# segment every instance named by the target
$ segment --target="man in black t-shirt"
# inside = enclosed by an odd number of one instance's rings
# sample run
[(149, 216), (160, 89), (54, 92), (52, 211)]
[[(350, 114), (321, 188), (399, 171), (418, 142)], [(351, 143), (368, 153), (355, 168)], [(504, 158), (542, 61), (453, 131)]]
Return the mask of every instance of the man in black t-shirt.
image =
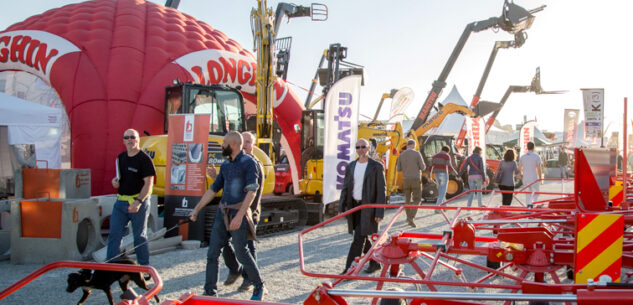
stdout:
[(137, 260), (140, 265), (149, 265), (149, 248), (147, 242), (147, 225), (150, 199), (154, 178), (156, 174), (153, 162), (147, 154), (139, 149), (139, 133), (133, 129), (129, 129), (124, 132), (123, 141), (127, 150), (118, 155), (116, 160), (117, 170), (117, 176), (111, 180), (114, 188), (118, 189), (117, 199), (110, 217), (110, 229), (107, 250), (107, 261), (120, 255), (121, 240), (126, 230), (127, 223), (131, 223)]

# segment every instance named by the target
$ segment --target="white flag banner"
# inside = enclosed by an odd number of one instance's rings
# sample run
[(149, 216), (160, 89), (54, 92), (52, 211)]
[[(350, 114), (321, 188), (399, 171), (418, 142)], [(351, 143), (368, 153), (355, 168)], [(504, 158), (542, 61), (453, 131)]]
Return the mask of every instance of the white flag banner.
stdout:
[(407, 87), (405, 87), (398, 90), (393, 96), (389, 115), (388, 124), (391, 123), (401, 122), (404, 118), (404, 113), (415, 97), (415, 95), (412, 89)]
[(468, 140), (467, 152), (469, 156), (472, 155), (473, 151), (475, 147), (479, 147), (483, 150), (481, 156), (485, 166), (486, 158), (486, 143), (485, 122), (483, 118), (479, 117), (473, 118), (465, 117), (466, 128), (467, 134), (466, 136)]
[(599, 138), (602, 136), (604, 112), (604, 89), (600, 88), (596, 89), (582, 89), (585, 120), (585, 138)]
[(346, 169), (348, 164), (355, 159), (355, 146), (357, 139), (358, 130), (359, 102), (361, 82), (361, 76), (357, 75), (353, 75), (344, 78), (336, 82), (329, 91), (325, 100), (324, 123), (324, 150), (323, 173), (323, 194), (322, 192), (323, 203), (326, 204), (339, 200), (340, 194), (343, 184)]
[(527, 147), (527, 143), (530, 142), (534, 142), (535, 127), (536, 123), (535, 121), (525, 123), (522, 127), (519, 133), (519, 145), (521, 152), (520, 150), (521, 155), (525, 154), (528, 150)]

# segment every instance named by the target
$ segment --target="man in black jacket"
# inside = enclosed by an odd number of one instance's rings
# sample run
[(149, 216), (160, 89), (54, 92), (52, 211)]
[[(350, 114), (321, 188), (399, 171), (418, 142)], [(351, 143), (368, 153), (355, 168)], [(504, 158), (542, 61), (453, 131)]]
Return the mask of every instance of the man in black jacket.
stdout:
[[(357, 160), (352, 162), (347, 167), (343, 187), (341, 191), (339, 207), (339, 212), (343, 212), (364, 204), (386, 204), (386, 192), (384, 168), (381, 163), (369, 158), (369, 153), (370, 149), (368, 140), (363, 139), (359, 139), (356, 144)], [(344, 273), (347, 272), (355, 258), (365, 253), (372, 247), (368, 237), (371, 234), (378, 232), (378, 224), (382, 219), (384, 215), (384, 208), (372, 208), (370, 209), (362, 209), (347, 216), (349, 234), (353, 234), (353, 240), (348, 254)], [(372, 273), (380, 269), (380, 264), (370, 259), (369, 265), (364, 272)]]

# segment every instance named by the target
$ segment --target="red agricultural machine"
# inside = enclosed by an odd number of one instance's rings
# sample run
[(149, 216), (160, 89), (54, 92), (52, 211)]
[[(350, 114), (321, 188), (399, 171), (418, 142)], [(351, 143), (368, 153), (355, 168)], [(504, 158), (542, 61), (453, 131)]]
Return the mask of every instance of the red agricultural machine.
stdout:
[[(319, 285), (304, 302), (305, 305), (348, 305), (348, 298), (367, 298), (361, 304), (400, 304), (405, 301), (410, 305), (433, 304), (513, 304), (520, 301), (535, 304), (563, 303), (573, 304), (633, 304), (633, 283), (628, 282), (633, 270), (633, 233), (629, 231), (633, 221), (633, 210), (629, 208), (627, 199), (617, 205), (609, 204), (601, 187), (605, 180), (608, 186), (616, 185), (619, 180), (625, 198), (633, 178), (626, 174), (615, 179), (589, 163), (605, 160), (605, 153), (597, 150), (576, 150), (574, 190), (570, 193), (539, 192), (541, 196), (549, 198), (527, 205), (494, 207), (490, 202), (484, 207), (460, 207), (453, 203), (467, 192), (450, 200), (440, 207), (430, 206), (370, 205), (358, 207), (301, 232), (299, 236), (300, 265), (302, 273), (308, 276), (333, 280)], [(308, 270), (304, 256), (304, 242), (315, 232), (340, 218), (364, 208), (387, 208), (391, 218), (382, 232), (372, 236), (373, 245), (366, 255), (358, 258), (355, 265), (345, 274), (324, 274)], [(144, 295), (118, 304), (146, 304), (162, 288), (162, 281), (152, 267), (78, 262), (57, 262), (43, 267), (0, 293), (0, 300), (45, 272), (54, 268), (71, 267), (148, 272), (157, 284)], [(414, 209), (422, 211), (438, 210), (445, 225), (432, 225), (433, 230), (426, 232), (392, 231), (403, 209)], [(165, 300), (160, 304), (252, 304), (248, 301), (197, 296), (189, 293), (176, 300)], [(361, 275), (361, 270), (370, 259), (380, 262), (383, 267), (378, 276)], [(534, 194), (520, 190), (513, 193), (518, 202), (518, 194)]]

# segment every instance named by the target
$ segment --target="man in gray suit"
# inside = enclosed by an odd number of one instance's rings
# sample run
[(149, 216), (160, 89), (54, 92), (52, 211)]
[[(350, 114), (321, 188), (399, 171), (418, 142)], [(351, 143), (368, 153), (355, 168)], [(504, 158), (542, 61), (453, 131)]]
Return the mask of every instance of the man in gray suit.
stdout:
[[(384, 168), (381, 163), (369, 158), (370, 145), (368, 141), (364, 139), (359, 139), (356, 144), (356, 152), (358, 156), (357, 160), (350, 163), (347, 167), (340, 198), (339, 209), (340, 213), (364, 204), (386, 204), (386, 192)], [(368, 235), (378, 232), (378, 224), (382, 219), (384, 215), (384, 208), (372, 208), (370, 209), (362, 209), (347, 216), (349, 234), (353, 234), (353, 240), (348, 253), (345, 269), (343, 273), (347, 272), (355, 258), (367, 252), (371, 247)], [(380, 263), (371, 260), (368, 267), (364, 271), (367, 273), (372, 273), (380, 269)]]

